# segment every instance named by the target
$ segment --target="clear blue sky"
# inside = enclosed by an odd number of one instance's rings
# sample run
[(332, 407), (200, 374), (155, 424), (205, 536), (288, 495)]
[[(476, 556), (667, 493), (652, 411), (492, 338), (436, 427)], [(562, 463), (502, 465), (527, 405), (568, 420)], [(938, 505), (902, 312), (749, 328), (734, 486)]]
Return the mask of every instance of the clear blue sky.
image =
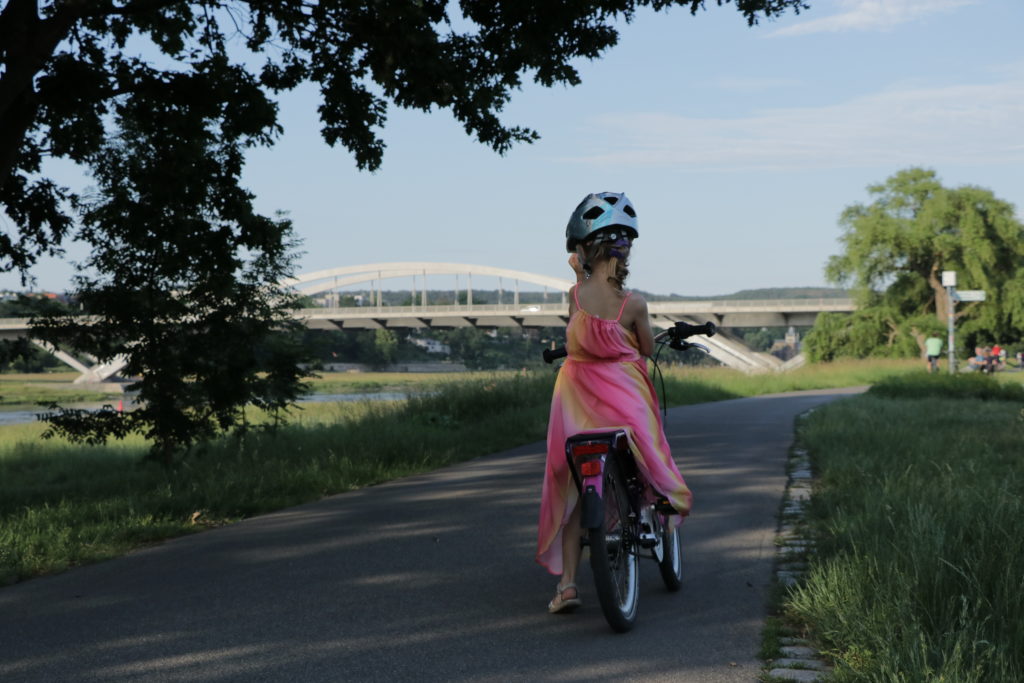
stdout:
[[(388, 147), (379, 173), (358, 172), (348, 152), (327, 147), (318, 134), (315, 91), (303, 89), (282, 99), (283, 136), (275, 148), (251, 153), (244, 179), (262, 212), (288, 211), (304, 244), (298, 272), (371, 262), (424, 260), (482, 264), (568, 277), (563, 240), (565, 222), (576, 203), (589, 191), (626, 191), (638, 210), (641, 237), (635, 245), (630, 286), (662, 294), (707, 295), (760, 287), (824, 285), (823, 265), (838, 248), (838, 215), (848, 204), (868, 200), (865, 188), (910, 165), (935, 169), (945, 184), (985, 186), (1024, 212), (1024, 8), (1023, 0), (809, 0), (811, 10), (749, 28), (732, 4), (719, 8), (710, 0), (706, 12), (641, 12), (632, 24), (622, 25), (620, 43), (601, 60), (581, 63), (581, 87), (548, 89), (530, 85), (516, 95), (504, 114), (505, 123), (535, 127), (543, 138), (501, 157), (469, 138), (447, 113), (392, 112), (383, 135)], [(48, 261), (35, 270), (40, 289), (64, 290), (72, 271), (66, 263)], [(16, 276), (0, 278), (0, 286), (18, 287)]]

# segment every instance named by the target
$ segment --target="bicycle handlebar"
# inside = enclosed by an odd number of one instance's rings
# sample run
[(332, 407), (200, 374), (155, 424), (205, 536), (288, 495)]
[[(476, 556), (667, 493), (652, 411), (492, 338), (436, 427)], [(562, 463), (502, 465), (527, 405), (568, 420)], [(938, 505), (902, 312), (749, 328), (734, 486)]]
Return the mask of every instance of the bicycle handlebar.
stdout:
[(701, 325), (694, 325), (679, 321), (675, 323), (673, 330), (674, 334), (670, 335), (675, 339), (681, 340), (694, 335), (704, 335), (710, 337), (715, 335), (717, 331), (716, 325), (713, 322), (709, 321)]
[(555, 360), (559, 358), (565, 357), (568, 355), (567, 350), (564, 346), (553, 349), (545, 349), (543, 352), (543, 358), (546, 363), (550, 364)]
[[(662, 343), (667, 338), (670, 347), (676, 350), (684, 350), (695, 347), (707, 352), (707, 348), (702, 345), (684, 341), (689, 337), (696, 335), (714, 336), (717, 331), (715, 324), (709, 321), (700, 325), (695, 325), (680, 321), (675, 323), (673, 327), (667, 329), (656, 336), (655, 340)], [(567, 356), (567, 349), (563, 346), (555, 349), (544, 349), (543, 354), (544, 361), (550, 365), (554, 360)]]

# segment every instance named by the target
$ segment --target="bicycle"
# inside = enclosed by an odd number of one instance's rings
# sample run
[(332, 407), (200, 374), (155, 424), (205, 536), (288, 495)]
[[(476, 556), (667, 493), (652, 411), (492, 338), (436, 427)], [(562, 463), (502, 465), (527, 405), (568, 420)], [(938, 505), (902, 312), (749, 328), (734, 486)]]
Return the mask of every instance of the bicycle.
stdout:
[[(655, 559), (668, 592), (678, 591), (682, 584), (681, 542), (678, 526), (669, 525), (669, 517), (677, 513), (666, 498), (644, 480), (630, 449), (628, 435), (624, 429), (610, 431), (592, 430), (568, 437), (565, 448), (568, 466), (580, 495), (581, 527), (586, 531), (580, 543), (590, 548), (590, 563), (602, 612), (612, 629), (619, 633), (629, 631), (636, 623), (639, 601), (639, 561), (641, 557)], [(657, 370), (657, 359), (664, 345), (676, 350), (695, 348), (707, 353), (709, 349), (701, 344), (684, 341), (689, 337), (699, 334), (713, 336), (717, 330), (712, 322), (697, 326), (678, 321), (675, 326), (655, 336), (658, 349), (653, 359)], [(544, 351), (544, 360), (549, 363), (568, 354), (563, 347)]]

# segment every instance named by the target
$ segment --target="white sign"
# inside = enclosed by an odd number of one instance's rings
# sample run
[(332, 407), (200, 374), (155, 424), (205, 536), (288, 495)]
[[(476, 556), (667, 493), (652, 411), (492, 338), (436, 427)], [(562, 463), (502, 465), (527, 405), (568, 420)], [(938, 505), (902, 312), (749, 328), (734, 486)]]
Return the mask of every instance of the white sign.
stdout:
[(956, 275), (956, 271), (942, 271), (942, 276), (941, 283), (943, 287), (955, 287), (957, 282)]
[(978, 302), (986, 300), (986, 294), (985, 290), (958, 290), (955, 295), (959, 301), (966, 302)]

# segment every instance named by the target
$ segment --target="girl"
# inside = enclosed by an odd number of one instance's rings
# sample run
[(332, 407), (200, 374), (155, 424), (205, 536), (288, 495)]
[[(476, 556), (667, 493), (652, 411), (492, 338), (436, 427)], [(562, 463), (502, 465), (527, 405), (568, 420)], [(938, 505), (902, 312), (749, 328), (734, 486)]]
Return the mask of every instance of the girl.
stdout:
[(566, 232), (569, 263), (577, 275), (577, 284), (571, 291), (567, 337), (568, 358), (559, 372), (553, 395), (547, 442), (547, 461), (543, 488), (536, 560), (561, 579), (547, 608), (553, 613), (581, 604), (575, 578), (582, 548), (578, 495), (565, 459), (565, 438), (585, 430), (626, 427), (631, 434), (631, 447), (639, 468), (648, 481), (682, 516), (689, 513), (692, 497), (671, 456), (658, 409), (656, 394), (647, 372), (646, 357), (653, 352), (654, 342), (645, 299), (623, 289), (632, 240), (638, 237), (636, 214), (625, 194), (605, 193), (588, 195), (572, 214)]

